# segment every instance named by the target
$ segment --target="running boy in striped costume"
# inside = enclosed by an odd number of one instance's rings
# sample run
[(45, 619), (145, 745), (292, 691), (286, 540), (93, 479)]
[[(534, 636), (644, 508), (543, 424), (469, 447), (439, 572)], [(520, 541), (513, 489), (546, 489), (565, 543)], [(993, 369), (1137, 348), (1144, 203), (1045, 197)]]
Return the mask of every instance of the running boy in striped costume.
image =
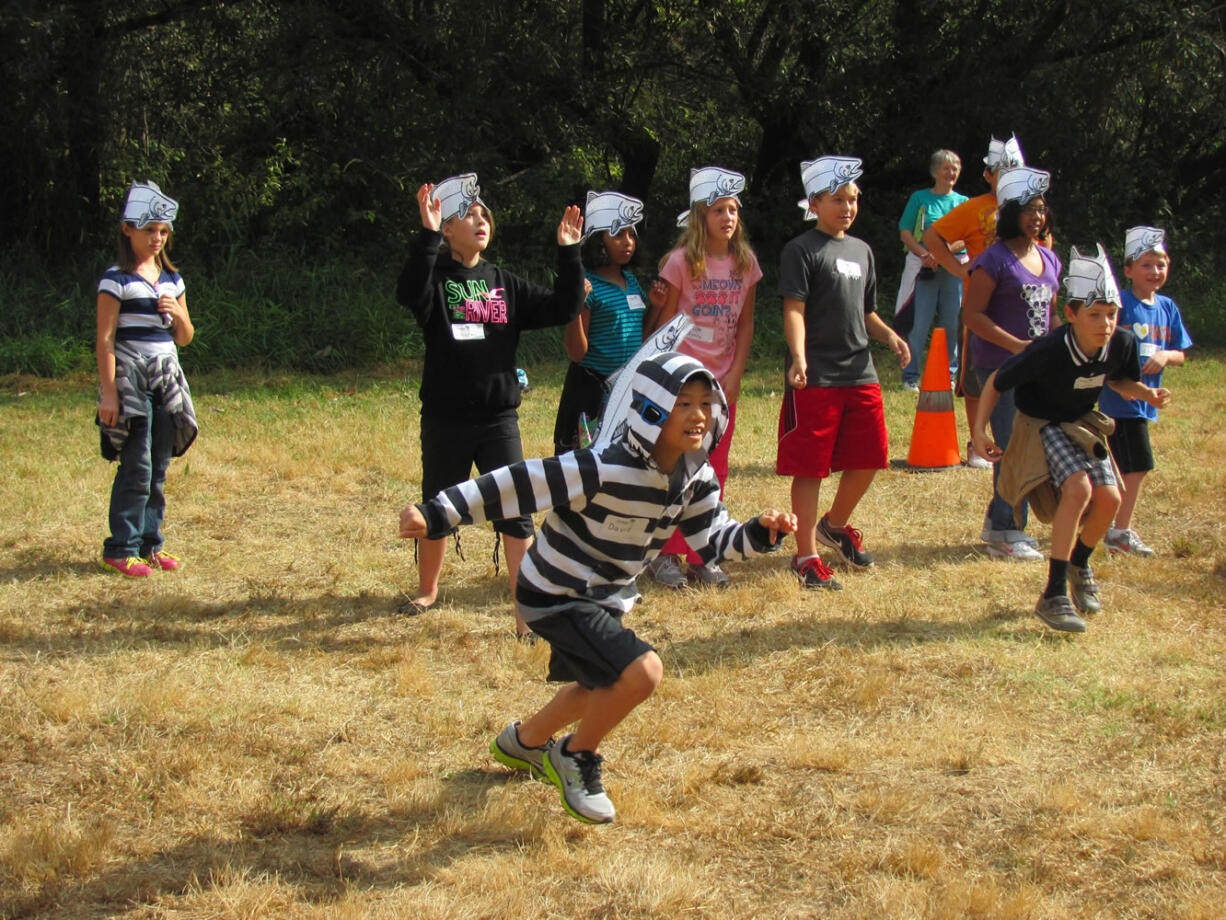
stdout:
[[(493, 756), (503, 764), (547, 779), (559, 787), (566, 812), (587, 823), (612, 822), (616, 811), (603, 788), (598, 744), (630, 712), (652, 694), (663, 674), (662, 662), (653, 648), (620, 622), (637, 600), (636, 578), (677, 528), (705, 564), (774, 550), (796, 526), (795, 515), (771, 510), (742, 525), (731, 519), (719, 499), (719, 482), (707, 458), (725, 429), (728, 409), (719, 383), (698, 361), (674, 352), (643, 360), (633, 372), (631, 406), (624, 418), (603, 421), (616, 426), (611, 444), (538, 460), (522, 461), (448, 489), (422, 505), (405, 507), (400, 516), (400, 537), (415, 538), (444, 533), (457, 524), (500, 519), (550, 509), (520, 569), (515, 600), (527, 625), (551, 645), (548, 680), (566, 683), (547, 705), (524, 722), (512, 722), (490, 743)], [(577, 720), (576, 731), (555, 742), (552, 735)]]

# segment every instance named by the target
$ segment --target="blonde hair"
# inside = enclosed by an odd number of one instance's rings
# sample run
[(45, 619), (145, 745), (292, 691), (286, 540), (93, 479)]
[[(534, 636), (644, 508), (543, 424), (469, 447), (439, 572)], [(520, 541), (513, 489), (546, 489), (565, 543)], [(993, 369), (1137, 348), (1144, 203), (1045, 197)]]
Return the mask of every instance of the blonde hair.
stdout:
[[(692, 203), (687, 224), (673, 249), (682, 249), (690, 274), (697, 279), (706, 277), (706, 256), (707, 234), (706, 216), (710, 206), (703, 201)], [(754, 253), (741, 219), (738, 202), (738, 222), (729, 244), (729, 253), (733, 260), (733, 276), (738, 278), (750, 273), (754, 262)], [(661, 262), (661, 268), (667, 259), (667, 254)]]
[(930, 159), (929, 170), (930, 175), (935, 179), (937, 176), (937, 172), (945, 163), (950, 162), (956, 164), (960, 171), (962, 165), (960, 157), (955, 151), (947, 149), (939, 149), (933, 153)]

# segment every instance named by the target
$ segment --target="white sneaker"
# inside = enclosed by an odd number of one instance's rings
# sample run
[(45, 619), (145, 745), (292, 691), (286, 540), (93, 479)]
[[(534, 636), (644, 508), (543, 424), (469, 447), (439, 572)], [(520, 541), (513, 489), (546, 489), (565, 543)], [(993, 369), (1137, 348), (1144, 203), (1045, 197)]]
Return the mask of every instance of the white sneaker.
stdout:
[(550, 748), (542, 763), (547, 779), (560, 789), (564, 809), (574, 817), (586, 823), (599, 824), (612, 822), (615, 817), (615, 810), (602, 785), (602, 759), (600, 755), (585, 751), (571, 753), (566, 750), (566, 744), (572, 736), (568, 735)]
[(973, 449), (973, 442), (968, 441), (966, 448), (967, 459), (965, 464), (968, 468), (977, 469), (992, 469), (992, 463), (981, 456)]
[(687, 579), (681, 568), (679, 556), (671, 554), (661, 554), (655, 559), (648, 563), (648, 569), (655, 580), (666, 587), (677, 589), (687, 586)]
[(986, 549), (989, 556), (1006, 559), (1013, 561), (1042, 561), (1044, 557), (1028, 540), (1018, 540), (1012, 541), (1003, 540), (985, 542)]
[(1110, 528), (1104, 538), (1104, 542), (1111, 554), (1123, 554), (1150, 557), (1156, 555), (1155, 551), (1146, 545), (1134, 530)]
[(717, 563), (712, 563), (699, 566), (689, 565), (688, 570), (688, 577), (698, 584), (711, 587), (724, 588), (729, 585), (729, 577)]

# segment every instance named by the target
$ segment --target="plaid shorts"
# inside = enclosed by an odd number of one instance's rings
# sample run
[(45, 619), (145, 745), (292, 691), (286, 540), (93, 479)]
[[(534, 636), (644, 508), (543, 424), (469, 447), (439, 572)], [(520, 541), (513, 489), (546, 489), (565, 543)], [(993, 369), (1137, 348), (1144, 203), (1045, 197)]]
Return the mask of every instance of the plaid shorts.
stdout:
[(1057, 424), (1048, 424), (1041, 429), (1040, 435), (1045, 451), (1053, 484), (1058, 488), (1071, 476), (1082, 471), (1088, 473), (1091, 483), (1096, 486), (1108, 486), (1117, 484), (1109, 455), (1101, 460), (1091, 456), (1081, 447)]

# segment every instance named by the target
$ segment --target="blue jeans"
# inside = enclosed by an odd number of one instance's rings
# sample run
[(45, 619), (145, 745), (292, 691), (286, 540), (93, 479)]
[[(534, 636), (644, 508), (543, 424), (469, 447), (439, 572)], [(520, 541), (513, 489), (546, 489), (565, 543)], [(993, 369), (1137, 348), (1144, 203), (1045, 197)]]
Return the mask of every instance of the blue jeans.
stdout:
[(161, 529), (165, 510), (164, 487), (167, 469), (171, 460), (175, 434), (173, 421), (155, 394), (146, 393), (148, 414), (144, 417), (133, 417), (130, 421), (130, 431), (122, 451), (112, 488), (109, 513), (110, 537), (103, 542), (103, 557), (121, 559), (136, 555), (147, 558), (164, 544)]
[[(1023, 503), (1021, 510), (1021, 518), (1015, 523), (1013, 508), (1001, 497), (996, 489), (999, 478), (1001, 463), (993, 463), (993, 497), (988, 507), (987, 517), (993, 531), (1019, 530), (1024, 531), (1028, 521), (1028, 507)], [(992, 437), (996, 444), (1003, 450), (1008, 446), (1017, 412), (1013, 389), (1000, 392), (999, 398), (989, 420)], [(983, 386), (994, 370), (976, 367), (974, 371)]]
[(930, 328), (935, 317), (940, 328), (945, 329), (951, 377), (956, 377), (958, 362), (958, 342), (957, 331), (962, 292), (962, 282), (943, 268), (938, 268), (934, 276), (927, 278), (921, 276), (916, 279), (913, 304), (913, 324), (908, 340), (911, 356), (910, 363), (903, 369), (902, 377), (905, 383), (918, 382), (922, 372), (924, 352)]

